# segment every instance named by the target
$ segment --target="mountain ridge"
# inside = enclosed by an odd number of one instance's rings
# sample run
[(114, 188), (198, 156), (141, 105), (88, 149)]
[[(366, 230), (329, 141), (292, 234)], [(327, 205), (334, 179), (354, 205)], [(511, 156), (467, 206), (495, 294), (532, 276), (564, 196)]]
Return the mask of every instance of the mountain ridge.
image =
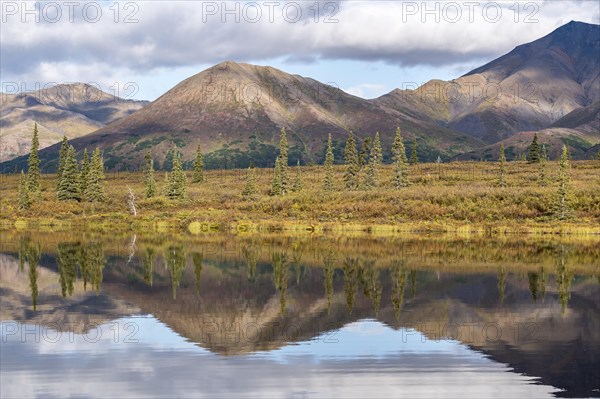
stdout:
[[(380, 131), (384, 145), (389, 147), (396, 127), (402, 127), (406, 139), (417, 137), (422, 158), (432, 160), (441, 155), (447, 158), (481, 145), (478, 140), (346, 93), (339, 89), (302, 76), (288, 74), (275, 68), (227, 61), (216, 65), (186, 79), (142, 109), (90, 134), (71, 141), (76, 149), (98, 146), (104, 150), (107, 168), (136, 168), (148, 149), (161, 166), (168, 160), (167, 153), (175, 144), (183, 154), (185, 162), (191, 163), (197, 144), (201, 144), (204, 150), (209, 153), (205, 161), (208, 167), (246, 167), (252, 159), (257, 166), (273, 166), (280, 128), (286, 128), (290, 145), (290, 160), (293, 164), (299, 159), (303, 164), (321, 162), (327, 134), (331, 133), (336, 144), (336, 158), (341, 161), (341, 148), (351, 130), (360, 139)], [(42, 163), (52, 162), (58, 148), (57, 144), (40, 153)]]
[(83, 136), (99, 129), (114, 121), (129, 115), (147, 104), (146, 101), (126, 100), (104, 92), (92, 85), (81, 83), (70, 84), (60, 84), (34, 91), (15, 94), (1, 93), (0, 118), (1, 136), (0, 149), (0, 161), (5, 161), (28, 153), (30, 149), (31, 136), (34, 124), (38, 124), (40, 144), (41, 150), (61, 140), (63, 136), (72, 139)]
[[(291, 74), (272, 67), (225, 61), (185, 79), (143, 108), (72, 141), (76, 149), (99, 146), (104, 152), (107, 167), (111, 169), (137, 169), (146, 151), (150, 151), (160, 167), (168, 167), (169, 151), (176, 145), (183, 154), (184, 162), (190, 166), (197, 144), (201, 144), (208, 168), (246, 167), (251, 161), (258, 166), (274, 166), (280, 128), (288, 130), (290, 163), (312, 164), (322, 162), (327, 134), (332, 133), (336, 162), (342, 161), (343, 146), (349, 131), (354, 133), (358, 141), (379, 131), (384, 149), (384, 159), (389, 160), (389, 149), (395, 129), (400, 126), (407, 145), (415, 138), (420, 159), (425, 161), (457, 159), (490, 158), (490, 148), (496, 148), (500, 142), (527, 138), (535, 132), (542, 136), (554, 136), (553, 144), (567, 143), (576, 158), (589, 157), (589, 149), (600, 142), (595, 104), (600, 98), (600, 42), (600, 26), (573, 21), (536, 40), (516, 47), (508, 53), (452, 81), (434, 79), (413, 90), (396, 89), (375, 99), (366, 100), (310, 78)], [(51, 168), (55, 166), (58, 146), (54, 145), (40, 152), (42, 162)], [(25, 165), (23, 158), (3, 164), (3, 170), (11, 170), (12, 165)], [(589, 118), (577, 126), (568, 121), (567, 115), (573, 120)], [(520, 143), (514, 150), (522, 151)]]

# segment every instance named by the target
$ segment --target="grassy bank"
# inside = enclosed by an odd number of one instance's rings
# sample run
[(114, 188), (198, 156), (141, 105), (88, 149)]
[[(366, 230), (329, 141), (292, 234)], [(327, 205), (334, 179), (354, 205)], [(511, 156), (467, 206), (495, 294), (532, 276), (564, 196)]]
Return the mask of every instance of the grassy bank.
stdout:
[[(494, 163), (461, 162), (442, 164), (421, 164), (411, 167), (411, 187), (394, 191), (388, 185), (392, 172), (390, 165), (383, 167), (382, 180), (383, 186), (375, 190), (343, 192), (343, 167), (336, 167), (337, 192), (327, 193), (322, 190), (323, 171), (322, 167), (302, 167), (303, 191), (277, 197), (268, 196), (272, 174), (271, 169), (257, 169), (258, 183), (261, 194), (257, 199), (248, 199), (241, 196), (245, 181), (245, 170), (218, 170), (206, 172), (206, 182), (200, 185), (188, 184), (188, 199), (174, 201), (162, 196), (143, 200), (144, 185), (142, 173), (107, 173), (105, 182), (107, 201), (100, 204), (56, 201), (54, 175), (42, 175), (42, 198), (34, 203), (30, 210), (18, 210), (18, 175), (2, 175), (2, 198), (0, 202), (0, 225), (6, 227), (35, 228), (61, 230), (85, 225), (89, 228), (177, 230), (188, 230), (195, 233), (207, 230), (232, 228), (244, 230), (266, 229), (400, 232), (405, 231), (460, 231), (471, 233), (545, 233), (600, 234), (600, 163), (596, 161), (574, 161), (572, 167), (574, 217), (568, 221), (557, 221), (552, 217), (557, 187), (553, 182), (558, 168), (555, 162), (548, 163), (549, 186), (538, 187), (538, 165), (529, 165), (524, 162), (507, 163), (507, 187), (497, 187), (498, 166)], [(128, 203), (128, 187), (136, 194), (137, 218), (131, 214)], [(163, 173), (157, 172), (159, 188), (165, 183)]]

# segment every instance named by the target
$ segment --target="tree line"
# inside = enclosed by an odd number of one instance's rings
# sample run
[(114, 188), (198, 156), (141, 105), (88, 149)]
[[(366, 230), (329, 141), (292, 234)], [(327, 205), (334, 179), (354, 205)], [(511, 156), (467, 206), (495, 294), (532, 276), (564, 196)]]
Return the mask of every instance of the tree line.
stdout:
[[(72, 201), (102, 202), (106, 199), (104, 187), (105, 174), (102, 153), (98, 147), (89, 155), (87, 148), (83, 152), (83, 158), (81, 164), (76, 160), (74, 148), (64, 136), (59, 155), (56, 186), (56, 196), (59, 201)], [(372, 190), (382, 187), (381, 169), (383, 162), (383, 152), (378, 131), (373, 138), (365, 137), (359, 153), (354, 135), (350, 130), (343, 152), (343, 189), (347, 191)], [(173, 200), (186, 198), (188, 185), (181, 154), (175, 145), (172, 151), (171, 170), (166, 173), (162, 193), (158, 190), (155, 176), (154, 161), (149, 151), (144, 156), (142, 167), (145, 184), (144, 198), (151, 198), (161, 194)], [(282, 196), (303, 190), (302, 173), (299, 160), (293, 171), (289, 168), (287, 135), (284, 127), (280, 132), (279, 150), (275, 162), (269, 195)], [(29, 209), (33, 202), (41, 198), (39, 147), (38, 129), (35, 123), (33, 133), (27, 176), (22, 170), (19, 183), (19, 209)], [(415, 137), (413, 137), (409, 159), (400, 128), (397, 128), (391, 148), (393, 168), (392, 180), (388, 184), (396, 191), (410, 186), (410, 166), (419, 162)], [(564, 146), (560, 157), (554, 215), (561, 220), (573, 217), (572, 188), (568, 148)], [(539, 164), (539, 186), (544, 187), (551, 183), (547, 171), (548, 158), (545, 145), (539, 144), (536, 133), (529, 148), (527, 161), (532, 164)], [(334, 154), (331, 134), (329, 134), (326, 147), (322, 190), (329, 193), (339, 189), (334, 174)], [(246, 170), (245, 185), (240, 193), (242, 197), (254, 199), (260, 195), (255, 168), (252, 164)], [(203, 155), (199, 144), (193, 161), (192, 184), (205, 183)], [(506, 188), (506, 154), (502, 143), (498, 160), (499, 167), (497, 185)]]

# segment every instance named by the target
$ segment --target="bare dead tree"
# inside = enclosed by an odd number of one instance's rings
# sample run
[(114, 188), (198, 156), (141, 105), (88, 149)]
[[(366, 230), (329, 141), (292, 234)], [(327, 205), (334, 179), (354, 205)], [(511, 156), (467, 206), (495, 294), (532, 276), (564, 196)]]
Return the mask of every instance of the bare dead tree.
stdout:
[(137, 212), (135, 204), (135, 196), (132, 190), (128, 186), (129, 193), (129, 197), (128, 202), (130, 209), (134, 216), (134, 217), (137, 216)]

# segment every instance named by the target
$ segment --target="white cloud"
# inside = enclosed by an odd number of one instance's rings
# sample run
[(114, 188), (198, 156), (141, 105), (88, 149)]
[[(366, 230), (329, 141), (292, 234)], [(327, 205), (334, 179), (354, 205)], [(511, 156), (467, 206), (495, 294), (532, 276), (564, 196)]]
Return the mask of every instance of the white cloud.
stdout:
[[(302, 19), (294, 23), (288, 21), (295, 16), (295, 3), (281, 2), (271, 9), (265, 2), (258, 2), (262, 14), (256, 23), (249, 21), (258, 15), (244, 2), (227, 2), (228, 10), (238, 8), (234, 14), (227, 14), (221, 7), (226, 3), (193, 1), (179, 2), (158, 1), (148, 2), (92, 3), (87, 8), (88, 22), (81, 16), (85, 3), (75, 8), (73, 23), (69, 19), (69, 9), (59, 1), (63, 15), (55, 24), (49, 21), (56, 14), (51, 10), (39, 9), (40, 23), (35, 23), (33, 15), (25, 14), (22, 2), (2, 2), (1, 63), (3, 81), (95, 81), (110, 82), (130, 80), (150, 75), (157, 70), (172, 69), (217, 63), (226, 59), (257, 62), (286, 57), (301, 62), (329, 59), (383, 61), (400, 66), (431, 65), (443, 67), (485, 58), (494, 58), (520, 44), (537, 39), (570, 20), (598, 23), (600, 19), (598, 8), (594, 1), (570, 1), (512, 2), (502, 3), (501, 17), (497, 23), (489, 22), (495, 15), (494, 3), (483, 2), (471, 9), (462, 2), (453, 3), (460, 5), (461, 18), (453, 23), (456, 14), (447, 2), (388, 2), (382, 1), (322, 2), (317, 16), (313, 2), (302, 4)], [(94, 17), (95, 4), (103, 4), (101, 16), (96, 23), (89, 22), (89, 16)], [(368, 96), (370, 88), (361, 86), (348, 89)], [(325, 18), (331, 15), (337, 22), (325, 24)], [(125, 23), (127, 16), (138, 22)], [(438, 10), (428, 15), (425, 8)], [(515, 12), (514, 4), (518, 4), (519, 14)], [(33, 9), (33, 2), (25, 6)], [(120, 10), (115, 14), (115, 4)]]
[(366, 98), (374, 98), (379, 96), (389, 91), (387, 87), (382, 84), (368, 83), (364, 83), (344, 89), (343, 90), (348, 93), (359, 97)]

